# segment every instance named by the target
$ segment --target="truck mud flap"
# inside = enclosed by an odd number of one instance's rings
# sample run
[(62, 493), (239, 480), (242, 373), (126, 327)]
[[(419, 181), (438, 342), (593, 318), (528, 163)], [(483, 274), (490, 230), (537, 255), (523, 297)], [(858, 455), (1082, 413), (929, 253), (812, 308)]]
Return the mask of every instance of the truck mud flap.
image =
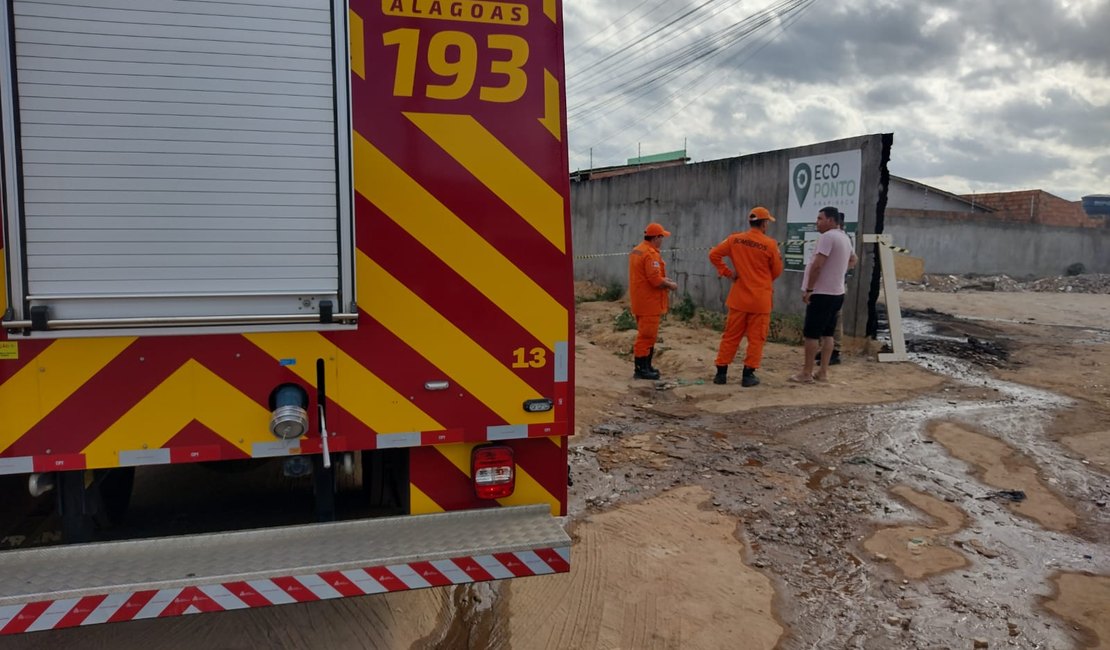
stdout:
[(12, 634), (93, 624), (276, 605), (563, 572), (569, 572), (570, 539), (545, 504), (196, 535), (0, 552), (0, 634)]

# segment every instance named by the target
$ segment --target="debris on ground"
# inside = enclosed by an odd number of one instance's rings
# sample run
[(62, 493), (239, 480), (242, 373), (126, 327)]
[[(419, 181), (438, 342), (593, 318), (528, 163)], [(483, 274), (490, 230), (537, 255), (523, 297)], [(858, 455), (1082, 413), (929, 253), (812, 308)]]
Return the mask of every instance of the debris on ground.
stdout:
[(937, 339), (911, 339), (906, 341), (907, 350), (911, 352), (949, 356), (971, 362), (981, 367), (998, 368), (1008, 367), (1010, 352), (1006, 343), (1001, 340), (987, 340), (968, 335), (965, 340)]
[(1025, 492), (1021, 490), (1002, 490), (989, 493), (985, 498), (1011, 501), (1017, 503), (1024, 501), (1027, 498)]
[(955, 293), (961, 291), (1034, 292), (1051, 292), (1105, 294), (1110, 293), (1110, 274), (1085, 274), (1073, 276), (1061, 276), (1038, 278), (1016, 279), (1004, 274), (998, 275), (981, 275), (971, 274), (959, 275), (925, 274), (919, 282), (899, 281), (900, 288), (905, 291), (923, 291)]

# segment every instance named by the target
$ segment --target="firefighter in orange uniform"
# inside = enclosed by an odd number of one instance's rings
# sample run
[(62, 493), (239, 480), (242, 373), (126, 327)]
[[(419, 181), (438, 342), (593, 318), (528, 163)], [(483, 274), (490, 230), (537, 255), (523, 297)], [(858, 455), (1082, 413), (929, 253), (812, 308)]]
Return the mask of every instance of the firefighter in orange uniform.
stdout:
[(661, 373), (651, 365), (661, 317), (669, 308), (669, 291), (678, 289), (677, 283), (666, 277), (665, 265), (659, 252), (663, 239), (671, 234), (658, 223), (649, 223), (644, 232), (644, 240), (631, 251), (629, 258), (629, 291), (632, 314), (636, 317), (638, 333), (634, 346), (635, 367), (634, 379), (658, 379)]
[[(762, 352), (769, 330), (774, 280), (783, 272), (783, 264), (776, 241), (766, 234), (769, 223), (776, 221), (765, 207), (754, 207), (748, 215), (749, 229), (745, 232), (733, 233), (709, 252), (709, 260), (717, 269), (720, 276), (733, 278), (733, 283), (726, 301), (728, 312), (726, 327), (720, 342), (716, 365), (715, 384), (726, 384), (728, 366), (735, 358), (741, 339), (746, 336), (748, 344), (741, 383), (742, 387), (751, 387), (760, 383), (754, 371), (760, 367)], [(731, 270), (722, 260), (727, 257), (733, 262)]]

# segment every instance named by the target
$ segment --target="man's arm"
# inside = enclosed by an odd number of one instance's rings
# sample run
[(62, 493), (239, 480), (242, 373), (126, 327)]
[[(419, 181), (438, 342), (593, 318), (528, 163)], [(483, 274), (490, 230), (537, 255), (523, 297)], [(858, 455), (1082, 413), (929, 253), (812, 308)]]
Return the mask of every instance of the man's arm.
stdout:
[(782, 258), (777, 246), (772, 250), (771, 259), (771, 276), (772, 280), (777, 279), (782, 273), (784, 269)]
[(813, 258), (810, 264), (808, 280), (808, 286), (804, 287), (805, 293), (812, 293), (817, 282), (824, 265), (828, 258), (824, 253), (816, 253)]
[(645, 256), (644, 263), (645, 274), (649, 284), (657, 289), (670, 290), (676, 290), (678, 285), (672, 280), (665, 277), (662, 272), (662, 267), (658, 259), (653, 256), (649, 257)]
[(733, 278), (735, 274), (723, 261), (724, 257), (729, 253), (730, 249), (729, 239), (727, 238), (709, 251), (709, 260), (717, 270), (720, 277), (724, 277)]
[(848, 263), (848, 269), (851, 270), (857, 267), (858, 259), (856, 254), (853, 249), (850, 253), (850, 257)]

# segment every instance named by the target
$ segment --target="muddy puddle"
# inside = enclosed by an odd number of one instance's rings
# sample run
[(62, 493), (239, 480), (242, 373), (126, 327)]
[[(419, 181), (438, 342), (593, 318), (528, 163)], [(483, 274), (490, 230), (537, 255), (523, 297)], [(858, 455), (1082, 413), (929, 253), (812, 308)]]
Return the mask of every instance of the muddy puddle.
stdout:
[(969, 562), (964, 555), (948, 547), (950, 535), (962, 529), (966, 522), (966, 517), (960, 510), (942, 501), (903, 485), (892, 488), (891, 493), (923, 512), (934, 520), (935, 524), (928, 526), (902, 526), (882, 529), (876, 532), (864, 542), (864, 547), (879, 561), (890, 560), (906, 578), (915, 579), (967, 566)]
[(1078, 627), (1083, 634), (1084, 647), (1100, 649), (1110, 648), (1110, 609), (1107, 605), (1110, 601), (1110, 576), (1064, 573), (1053, 578), (1052, 582), (1056, 589), (1056, 594), (1044, 604), (1046, 608)]
[(997, 490), (988, 494), (990, 498), (998, 499), (1013, 511), (1030, 518), (1049, 530), (1066, 531), (1076, 527), (1077, 515), (1048, 488), (1038, 475), (1038, 468), (1028, 459), (1008, 445), (988, 436), (971, 431), (954, 423), (937, 423), (930, 427), (929, 434), (946, 448), (952, 455), (973, 465), (982, 481)]

